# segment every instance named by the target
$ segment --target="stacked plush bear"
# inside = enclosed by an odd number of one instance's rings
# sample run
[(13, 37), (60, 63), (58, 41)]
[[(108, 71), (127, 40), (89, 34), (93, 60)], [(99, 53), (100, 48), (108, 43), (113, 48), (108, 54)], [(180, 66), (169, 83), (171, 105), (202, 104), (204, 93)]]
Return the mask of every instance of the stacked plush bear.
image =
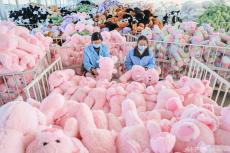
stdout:
[(64, 39), (68, 37), (71, 37), (72, 35), (77, 33), (78, 34), (84, 36), (88, 35), (88, 36), (93, 34), (95, 32), (100, 32), (100, 28), (92, 25), (93, 24), (88, 24), (80, 22), (79, 22), (75, 24), (74, 23), (70, 23), (66, 25), (66, 26), (63, 30), (62, 38), (64, 38)]
[(81, 2), (77, 4), (73, 10), (76, 12), (80, 12), (91, 13), (93, 14), (96, 13), (97, 9), (96, 10), (95, 4), (90, 1), (86, 0), (81, 0), (83, 1), (79, 1)]
[[(27, 72), (24, 76), (20, 75), (8, 75), (13, 73), (31, 70), (39, 64), (46, 54), (46, 52), (49, 48), (50, 43), (51, 44), (52, 40), (43, 36), (41, 33), (37, 33), (34, 35), (29, 34), (29, 30), (23, 27), (17, 26), (10, 22), (0, 22), (0, 74), (8, 74), (4, 78), (0, 77), (0, 90), (1, 96), (0, 101), (10, 95), (6, 94), (11, 92), (15, 94), (22, 88), (31, 81), (33, 77), (31, 72), (29, 76)], [(11, 90), (9, 92), (7, 88)]]
[[(40, 31), (45, 35), (46, 35), (50, 37), (61, 37), (66, 30), (68, 30), (66, 31), (72, 30), (72, 33), (76, 32), (75, 28), (69, 29), (73, 24), (78, 24), (76, 23), (82, 24), (86, 24), (90, 26), (92, 26), (94, 23), (94, 22), (91, 16), (85, 12), (81, 13), (77, 12), (79, 13), (72, 13), (63, 17), (60, 15), (55, 15), (49, 16), (45, 23), (41, 25), (40, 24), (38, 28), (35, 28), (31, 31), (36, 32)], [(89, 28), (93, 29), (91, 27)], [(80, 27), (83, 28), (85, 27)]]
[[(216, 32), (213, 27), (208, 24), (203, 24), (200, 26), (195, 22), (186, 22), (178, 23), (173, 26), (167, 25), (162, 30), (156, 26), (152, 29), (147, 28), (141, 32), (142, 34), (147, 36), (150, 39), (155, 40), (152, 42), (152, 46), (155, 50), (156, 58), (161, 59), (168, 60), (168, 58), (171, 62), (172, 69), (179, 71), (181, 71), (185, 65), (189, 63), (191, 57), (195, 57), (204, 62), (208, 64), (214, 64), (215, 67), (229, 68), (230, 48), (229, 50), (230, 42), (230, 37), (228, 33), (224, 32)], [(207, 47), (203, 47), (204, 44)]]
[(0, 152), (9, 153), (99, 153), (159, 153), (188, 152), (192, 151), (201, 152), (205, 151), (214, 152), (223, 152), (229, 150), (230, 122), (229, 117), (230, 107), (221, 108), (209, 98), (213, 89), (209, 87), (209, 82), (187, 77), (182, 77), (179, 81), (175, 81), (169, 76), (163, 81), (159, 81), (159, 72), (154, 69), (145, 70), (143, 67), (136, 66), (121, 77), (120, 82), (110, 81), (114, 70), (114, 63), (117, 59), (113, 57), (111, 58), (101, 58), (99, 62), (98, 77), (94, 79), (75, 75), (73, 70), (56, 71), (50, 75), (49, 80), (50, 86), (52, 93), (40, 103), (32, 99), (28, 99), (27, 102), (16, 101), (6, 104), (0, 108)]

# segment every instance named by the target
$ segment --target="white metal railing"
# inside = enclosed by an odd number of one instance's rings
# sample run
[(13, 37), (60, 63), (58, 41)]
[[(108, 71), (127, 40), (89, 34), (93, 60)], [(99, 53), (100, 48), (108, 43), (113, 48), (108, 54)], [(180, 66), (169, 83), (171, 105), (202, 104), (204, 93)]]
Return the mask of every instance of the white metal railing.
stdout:
[[(23, 95), (23, 89), (29, 84), (31, 80), (35, 79), (51, 62), (50, 52), (48, 50), (46, 54), (33, 69), (20, 72), (4, 73), (0, 73), (0, 81), (2, 81), (2, 87), (4, 87), (4, 91), (0, 91), (0, 105), (5, 103), (6, 102), (14, 99), (18, 96)], [(10, 81), (9, 83), (9, 79), (11, 79)]]
[[(125, 37), (127, 42), (136, 42), (138, 38), (137, 36), (129, 34), (122, 34), (123, 37)], [(66, 39), (61, 37), (61, 36), (57, 37), (52, 37), (54, 44), (59, 44), (61, 47), (63, 44), (66, 40)]]
[(54, 71), (61, 70), (63, 69), (62, 65), (61, 58), (58, 58), (51, 64), (39, 75), (38, 75), (36, 79), (32, 81), (29, 85), (25, 87), (24, 91), (27, 98), (31, 98), (32, 97), (37, 100), (40, 101), (46, 97), (47, 97), (50, 92), (50, 88), (48, 79), (50, 74), (54, 72)]
[(207, 66), (196, 59), (194, 58), (193, 57), (189, 65), (189, 67), (188, 76), (192, 78), (197, 78), (203, 80), (208, 80), (210, 83), (210, 87), (212, 87), (213, 91), (211, 98), (217, 103), (222, 106), (229, 105), (230, 101), (230, 82), (229, 82), (212, 70)]

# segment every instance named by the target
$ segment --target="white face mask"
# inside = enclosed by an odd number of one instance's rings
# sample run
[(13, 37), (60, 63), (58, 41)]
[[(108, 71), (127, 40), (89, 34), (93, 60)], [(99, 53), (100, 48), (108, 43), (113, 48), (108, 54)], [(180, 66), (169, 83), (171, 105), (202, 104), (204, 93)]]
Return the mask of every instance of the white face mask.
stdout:
[(101, 46), (101, 44), (93, 44), (93, 47), (98, 48), (102, 47)]
[(146, 50), (147, 46), (143, 45), (138, 45), (138, 48), (142, 53)]

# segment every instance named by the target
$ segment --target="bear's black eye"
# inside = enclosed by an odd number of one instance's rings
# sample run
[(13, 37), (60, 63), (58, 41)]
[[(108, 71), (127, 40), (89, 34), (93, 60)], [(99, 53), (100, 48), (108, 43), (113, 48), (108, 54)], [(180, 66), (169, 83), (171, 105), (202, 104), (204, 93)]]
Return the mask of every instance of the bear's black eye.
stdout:
[(46, 146), (48, 143), (47, 142), (43, 142), (43, 146)]
[(56, 142), (59, 143), (60, 143), (60, 140), (57, 139)]

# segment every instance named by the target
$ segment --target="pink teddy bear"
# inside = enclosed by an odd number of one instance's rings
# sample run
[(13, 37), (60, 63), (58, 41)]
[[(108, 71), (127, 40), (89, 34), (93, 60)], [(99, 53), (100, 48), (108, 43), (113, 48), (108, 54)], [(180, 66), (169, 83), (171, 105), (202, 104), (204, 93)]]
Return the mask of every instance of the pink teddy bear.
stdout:
[(89, 152), (81, 142), (80, 140), (66, 136), (61, 130), (53, 129), (47, 129), (42, 131), (36, 136), (36, 137), (29, 145), (26, 150), (26, 153), (49, 153), (53, 152), (58, 153), (81, 153), (89, 153)]
[(67, 81), (72, 77), (76, 74), (75, 73), (74, 70), (70, 69), (65, 69), (67, 70), (56, 71), (52, 73), (49, 77), (49, 83), (51, 90), (59, 86), (66, 81)]
[(213, 131), (217, 130), (219, 127), (219, 120), (218, 118), (214, 113), (207, 109), (200, 107), (199, 107), (195, 105), (188, 105), (185, 109), (181, 115), (180, 119), (190, 118), (195, 119), (200, 122), (204, 124), (208, 127)]
[(121, 114), (121, 104), (123, 100), (125, 100), (127, 93), (124, 88), (120, 85), (119, 84), (115, 84), (113, 85), (109, 88), (108, 88), (106, 93), (106, 97), (109, 103), (110, 107), (110, 112), (117, 116), (120, 116)]
[[(0, 107), (0, 113), (2, 114), (0, 117), (0, 129), (4, 129), (5, 131), (6, 132), (1, 131), (0, 137), (2, 141), (1, 144), (2, 147), (4, 143), (10, 145), (6, 148), (19, 147), (14, 149), (16, 149), (20, 152), (23, 147), (27, 146), (30, 141), (32, 140), (35, 135), (37, 131), (43, 129), (47, 124), (46, 120), (46, 116), (38, 109), (34, 107), (29, 104), (22, 101), (15, 101), (6, 104)], [(16, 146), (15, 142), (19, 142), (17, 141), (22, 141), (17, 145)], [(10, 140), (12, 143), (8, 144)], [(23, 143), (23, 146), (19, 145)], [(2, 152), (8, 151), (8, 149)], [(4, 150), (4, 148), (0, 147), (2, 149)], [(14, 137), (9, 137), (12, 136)]]
[[(172, 112), (175, 116), (177, 112), (182, 108), (183, 108), (183, 106), (181, 98), (177, 93), (177, 92), (171, 89), (170, 89), (164, 88), (166, 89), (163, 89), (158, 93), (157, 98), (157, 103), (155, 107), (155, 109), (164, 110), (171, 112)], [(163, 115), (162, 117), (164, 118)]]
[(114, 57), (109, 58), (111, 57), (100, 57), (99, 62), (99, 68), (97, 70), (98, 74), (97, 78), (98, 80), (102, 80), (106, 79), (110, 81), (112, 79), (112, 75), (117, 72), (115, 68), (114, 69), (115, 65), (115, 64), (117, 61), (118, 60), (116, 56), (112, 56)]
[(150, 69), (146, 70), (145, 69), (144, 67), (138, 65), (134, 65), (131, 70), (128, 71), (120, 77), (120, 81), (124, 83), (126, 83), (128, 81), (134, 81), (142, 83), (144, 83), (148, 86), (149, 85), (153, 85), (157, 83), (159, 79), (159, 73), (158, 71), (154, 69)]
[(103, 109), (103, 108), (105, 105), (107, 101), (106, 100), (106, 89), (104, 88), (94, 88), (90, 90), (87, 97), (85, 98), (84, 103), (85, 103), (92, 109), (98, 110), (99, 109)]
[[(187, 149), (199, 148), (200, 143), (202, 142), (207, 145), (214, 145), (215, 143), (214, 135), (212, 131), (204, 124), (194, 119), (183, 119), (177, 122), (172, 125), (171, 134), (175, 135), (176, 137), (176, 143), (174, 149), (175, 152), (183, 152), (187, 150), (189, 151), (191, 151)], [(198, 152), (201, 150), (197, 150)]]
[(170, 153), (172, 152), (176, 142), (176, 138), (175, 135), (172, 134), (167, 132), (163, 132), (159, 124), (153, 121), (149, 121), (148, 123), (147, 121), (147, 128), (150, 134), (151, 139), (150, 140), (150, 145), (153, 152), (154, 150), (154, 153)]
[(80, 132), (82, 139), (83, 144), (84, 144), (89, 151), (91, 153), (116, 153), (116, 146), (115, 142), (116, 140), (116, 136), (115, 132), (112, 132), (105, 129), (97, 129), (94, 120), (93, 115), (90, 109), (86, 104), (82, 103), (79, 108), (78, 115), (77, 113), (79, 124)]
[(14, 130), (4, 129), (0, 129), (0, 137), (1, 141), (0, 143), (1, 147), (0, 148), (0, 152), (5, 153), (23, 153), (25, 152), (26, 144), (23, 142), (25, 141), (24, 138), (24, 134), (18, 131)]
[(122, 104), (122, 115), (124, 118), (126, 125), (120, 132), (117, 139), (117, 145), (118, 153), (132, 153), (130, 152), (144, 153), (145, 151), (149, 151), (150, 142), (149, 135), (148, 131), (144, 125), (144, 124), (138, 115), (135, 104), (132, 100), (126, 99)]
[(214, 132), (216, 143), (217, 145), (221, 145), (230, 146), (230, 144), (228, 140), (229, 140), (230, 134), (230, 121), (229, 117), (230, 111), (230, 107), (228, 106), (229, 107), (222, 108), (221, 113), (221, 115), (219, 119), (220, 119), (220, 125), (219, 129), (218, 129)]

